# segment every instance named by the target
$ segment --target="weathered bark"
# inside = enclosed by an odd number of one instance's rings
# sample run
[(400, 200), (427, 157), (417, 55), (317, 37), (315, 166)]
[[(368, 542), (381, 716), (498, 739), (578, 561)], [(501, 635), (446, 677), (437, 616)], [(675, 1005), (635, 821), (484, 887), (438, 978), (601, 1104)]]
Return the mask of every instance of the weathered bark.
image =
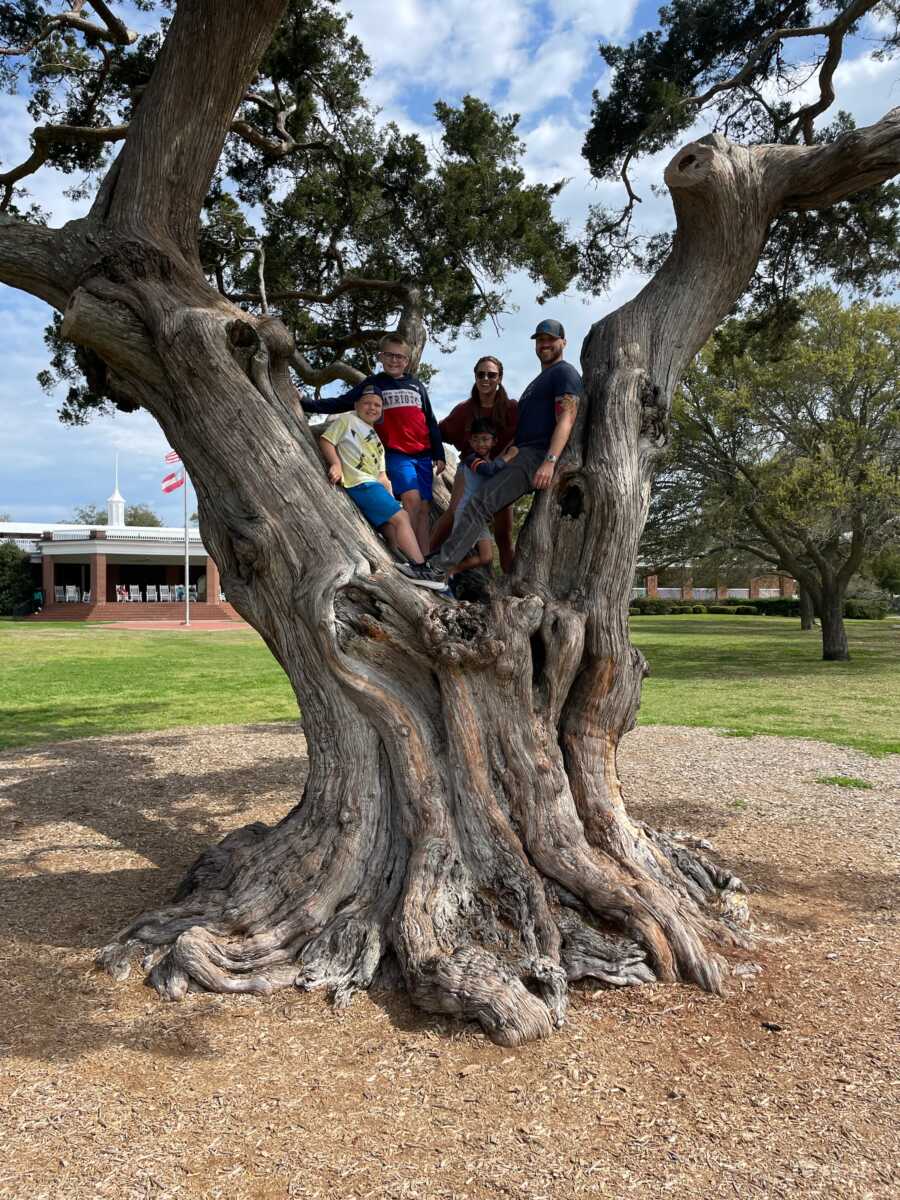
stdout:
[[(420, 1007), (478, 1021), (494, 1040), (510, 1045), (547, 1034), (564, 1019), (568, 982), (588, 976), (615, 985), (680, 978), (718, 991), (727, 973), (721, 950), (746, 944), (741, 883), (690, 846), (654, 832), (627, 816), (616, 768), (618, 742), (635, 721), (646, 664), (628, 640), (628, 599), (654, 459), (666, 442), (669, 405), (680, 372), (747, 284), (773, 214), (784, 204), (841, 194), (898, 170), (898, 117), (824, 147), (742, 149), (713, 136), (678, 153), (666, 174), (679, 220), (670, 260), (639, 297), (592, 328), (581, 356), (589, 398), (553, 488), (539, 497), (523, 532), (509, 588), (486, 605), (452, 605), (409, 586), (349, 501), (329, 489), (288, 372), (295, 346), (278, 320), (248, 317), (203, 282), (191, 226), (234, 110), (283, 6), (273, 0), (247, 0), (233, 20), (217, 23), (212, 0), (181, 0), (159, 69), (90, 218), (58, 234), (0, 230), (0, 274), (65, 309), (64, 333), (104, 358), (119, 388), (153, 413), (186, 465), (197, 490), (201, 530), (235, 607), (257, 628), (291, 681), (303, 715), (311, 766), (300, 803), (276, 826), (240, 829), (200, 857), (169, 905), (136, 918), (99, 956), (118, 978), (138, 953), (160, 995), (177, 1000), (190, 986), (262, 993), (283, 985), (327, 989), (339, 1004), (378, 979), (402, 983)], [(204, 30), (206, 54), (199, 60), (190, 39)]]

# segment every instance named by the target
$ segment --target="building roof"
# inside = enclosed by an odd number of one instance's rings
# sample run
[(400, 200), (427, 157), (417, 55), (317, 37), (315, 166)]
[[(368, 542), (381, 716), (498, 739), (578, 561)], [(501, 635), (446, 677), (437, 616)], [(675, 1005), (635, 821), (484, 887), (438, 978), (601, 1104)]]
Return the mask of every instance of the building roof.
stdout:
[[(0, 522), (0, 540), (12, 539), (17, 537), (42, 539), (43, 533), (81, 533), (87, 538), (91, 531), (102, 531), (132, 538), (167, 539), (184, 540), (184, 527), (122, 526), (62, 524), (25, 522)], [(200, 534), (197, 526), (188, 526), (188, 540), (200, 540)]]

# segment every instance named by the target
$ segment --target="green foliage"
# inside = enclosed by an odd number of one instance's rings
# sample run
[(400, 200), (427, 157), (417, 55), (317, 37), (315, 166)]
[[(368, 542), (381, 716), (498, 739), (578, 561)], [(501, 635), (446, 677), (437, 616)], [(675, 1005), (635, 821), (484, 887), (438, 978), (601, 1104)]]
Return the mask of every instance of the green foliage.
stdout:
[(900, 543), (890, 543), (880, 548), (869, 560), (867, 564), (867, 572), (880, 588), (893, 595), (900, 592)]
[[(674, 0), (659, 10), (659, 28), (646, 31), (628, 45), (601, 44), (598, 51), (610, 70), (608, 85), (594, 92), (592, 121), (582, 150), (595, 178), (616, 179), (627, 161), (674, 146), (694, 123), (702, 106), (716, 130), (741, 143), (796, 143), (804, 131), (798, 118), (802, 86), (822, 62), (826, 38), (774, 41), (755, 57), (769, 33), (829, 22), (846, 4), (846, 0), (815, 6), (801, 0)], [(886, 183), (823, 210), (777, 215), (750, 290), (754, 304), (786, 303), (812, 277), (827, 273), (835, 283), (876, 295), (895, 286), (900, 260), (900, 188)], [(595, 290), (607, 289), (617, 274), (628, 267), (652, 272), (669, 250), (669, 235), (645, 239), (631, 233), (629, 212), (598, 206), (592, 215), (581, 265), (586, 283)], [(898, 11), (895, 6), (881, 5), (880, 54), (887, 58), (897, 51)], [(854, 127), (851, 116), (840, 111), (826, 127), (814, 132), (812, 141), (826, 142)], [(716, 85), (721, 88), (701, 106), (698, 99)], [(721, 87), (740, 73), (739, 85)]]
[(757, 615), (758, 611), (756, 607), (752, 605), (739, 605), (734, 607), (733, 612), (738, 615)]
[(708, 610), (707, 606), (700, 604), (694, 604), (692, 607), (692, 612), (695, 614), (706, 614)]
[(887, 609), (886, 605), (877, 601), (853, 598), (849, 598), (844, 602), (843, 609), (844, 618), (867, 620), (883, 620), (887, 614)]
[[(159, 516), (146, 504), (126, 505), (125, 512), (125, 526), (154, 527), (161, 527), (163, 523)], [(75, 509), (72, 519), (72, 524), (91, 525), (106, 525), (108, 521), (107, 510), (96, 505), (85, 505)]]
[(642, 614), (659, 615), (666, 615), (671, 614), (673, 606), (670, 601), (656, 597), (646, 596), (637, 597), (632, 600), (632, 606), (637, 608)]
[(0, 615), (10, 615), (21, 605), (31, 600), (34, 589), (28, 557), (26, 553), (10, 542), (0, 542)]
[[(577, 250), (551, 209), (564, 180), (551, 185), (526, 183), (517, 115), (502, 116), (476, 97), (467, 96), (457, 105), (438, 102), (434, 111), (442, 132), (436, 157), (420, 138), (378, 118), (361, 92), (372, 66), (333, 0), (291, 0), (236, 119), (252, 137), (230, 136), (204, 206), (198, 240), (201, 262), (212, 285), (258, 310), (260, 247), (265, 255), (264, 278), (271, 309), (286, 321), (311, 367), (323, 368), (338, 360), (366, 371), (381, 332), (400, 326), (445, 348), (502, 314), (507, 304), (506, 277), (521, 270), (534, 282), (537, 303), (563, 292), (577, 271)], [(72, 31), (55, 32), (26, 56), (2, 58), (8, 86), (29, 85), (34, 120), (91, 127), (128, 122), (136, 99), (152, 73), (169, 17), (150, 0), (145, 7), (161, 12), (159, 28), (130, 47), (98, 47)], [(135, 405), (116, 391), (102, 362), (62, 341), (58, 317), (46, 332), (52, 362), (39, 378), (45, 388), (68, 387), (60, 419), (76, 425), (114, 407), (128, 411)], [(88, 174), (74, 191), (86, 196), (112, 159), (110, 146), (54, 146), (51, 163), (62, 172)], [(0, 40), (22, 45), (39, 32), (52, 6), (30, 2), (19, 13), (0, 3)], [(28, 198), (23, 185), (15, 195), (19, 208)]]
[(733, 608), (723, 604), (716, 604), (714, 605), (709, 605), (707, 610), (709, 614), (720, 615), (729, 615), (734, 611)]
[(687, 376), (673, 408), (673, 438), (665, 471), (668, 495), (679, 501), (651, 509), (650, 550), (641, 545), (644, 562), (669, 538), (681, 562), (741, 554), (794, 575), (818, 602), (824, 588), (842, 595), (864, 557), (892, 538), (900, 503), (900, 311), (892, 305), (856, 303), (844, 308), (836, 294), (819, 288), (805, 296), (798, 317), (786, 325), (773, 324), (765, 315), (728, 321), (707, 346)]
[(800, 616), (800, 603), (797, 597), (774, 597), (772, 598), (762, 598), (755, 600), (754, 604), (760, 615), (785, 616)]
[[(576, 270), (576, 254), (563, 225), (552, 217), (552, 201), (561, 186), (527, 185), (520, 162), (525, 149), (516, 132), (518, 117), (501, 117), (481, 101), (467, 95), (458, 108), (439, 102), (434, 111), (442, 130), (438, 161), (432, 165), (422, 140), (390, 124), (381, 129), (364, 117), (354, 123), (353, 144), (335, 158), (325, 157), (311, 170), (295, 174), (286, 196), (265, 202), (267, 280), (272, 295), (302, 291), (325, 294), (347, 276), (391, 280), (417, 288), (429, 337), (448, 347), (461, 333), (473, 337), (485, 320), (501, 315), (505, 305), (504, 279), (511, 271), (524, 270), (536, 284), (539, 302), (564, 290)], [(284, 300), (282, 310), (311, 361), (319, 366), (342, 354), (364, 370), (368, 365), (374, 335), (358, 336), (352, 331), (393, 328), (403, 299), (387, 290), (352, 289), (331, 305), (315, 305), (306, 300)]]

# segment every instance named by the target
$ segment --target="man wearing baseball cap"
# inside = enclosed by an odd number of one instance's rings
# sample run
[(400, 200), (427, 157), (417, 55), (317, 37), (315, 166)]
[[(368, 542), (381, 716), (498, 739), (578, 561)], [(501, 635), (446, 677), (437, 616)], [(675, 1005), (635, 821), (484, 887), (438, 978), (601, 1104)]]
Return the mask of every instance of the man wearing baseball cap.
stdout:
[[(467, 555), (479, 533), (496, 513), (529, 492), (545, 490), (551, 486), (559, 458), (566, 446), (576, 419), (578, 404), (584, 394), (582, 379), (574, 367), (562, 358), (566, 343), (563, 325), (554, 319), (539, 322), (532, 337), (542, 370), (522, 393), (518, 407), (518, 424), (513, 447), (494, 463), (497, 471), (458, 516), (451, 535), (438, 553), (426, 560), (433, 573), (444, 576)], [(397, 568), (407, 574), (404, 565)]]

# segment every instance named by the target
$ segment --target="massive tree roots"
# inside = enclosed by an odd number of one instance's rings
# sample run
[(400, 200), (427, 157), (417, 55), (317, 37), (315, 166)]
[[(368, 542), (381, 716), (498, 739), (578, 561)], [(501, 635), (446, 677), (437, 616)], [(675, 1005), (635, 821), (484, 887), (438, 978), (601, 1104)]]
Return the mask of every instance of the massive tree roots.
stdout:
[[(168, 907), (141, 916), (99, 953), (98, 962), (117, 979), (125, 979), (137, 958), (161, 997), (177, 1001), (190, 989), (266, 994), (290, 984), (304, 990), (325, 989), (339, 1008), (371, 984), (405, 988), (419, 1007), (478, 1022), (495, 1042), (510, 1045), (545, 1036), (564, 1022), (568, 982), (585, 979), (616, 987), (682, 977), (715, 991), (723, 985), (722, 961), (699, 938), (732, 945), (745, 944), (726, 898), (739, 895), (740, 884), (685, 847), (653, 834), (676, 863), (671, 895), (639, 878), (609, 897), (607, 908), (591, 907), (589, 880), (576, 893), (554, 880), (535, 877), (524, 890), (516, 877), (502, 878), (508, 864), (496, 861), (489, 884), (484, 863), (465, 863), (444, 844), (392, 845), (372, 827), (338, 833), (341, 844), (312, 844), (304, 817), (307, 799), (275, 828), (253, 824), (232, 834), (197, 858)], [(717, 907), (728, 915), (712, 916)]]
[[(613, 763), (562, 755), (557, 732), (558, 717), (582, 654), (577, 634), (573, 652), (536, 665), (535, 640), (544, 622), (560, 617), (540, 601), (506, 599), (500, 613), (425, 601), (420, 631), (424, 652), (409, 653), (406, 673), (384, 670), (397, 633), (388, 609), (356, 595), (340, 612), (323, 654), (329, 683), (306, 722), (312, 764), (302, 802), (276, 827), (252, 825), (231, 834), (196, 860), (169, 906), (138, 918), (98, 955), (113, 976), (124, 979), (137, 956), (160, 995), (175, 1001), (192, 988), (264, 994), (287, 985), (327, 991), (339, 1007), (370, 984), (405, 988), (418, 1007), (478, 1022), (493, 1041), (509, 1046), (547, 1035), (565, 1020), (568, 983), (587, 978), (611, 986), (680, 979), (719, 992), (727, 975), (722, 949), (745, 944), (743, 886), (682, 836), (668, 837), (630, 822), (618, 796)], [(351, 713), (336, 681), (357, 690), (365, 702)], [(378, 704), (378, 723), (366, 703)]]

